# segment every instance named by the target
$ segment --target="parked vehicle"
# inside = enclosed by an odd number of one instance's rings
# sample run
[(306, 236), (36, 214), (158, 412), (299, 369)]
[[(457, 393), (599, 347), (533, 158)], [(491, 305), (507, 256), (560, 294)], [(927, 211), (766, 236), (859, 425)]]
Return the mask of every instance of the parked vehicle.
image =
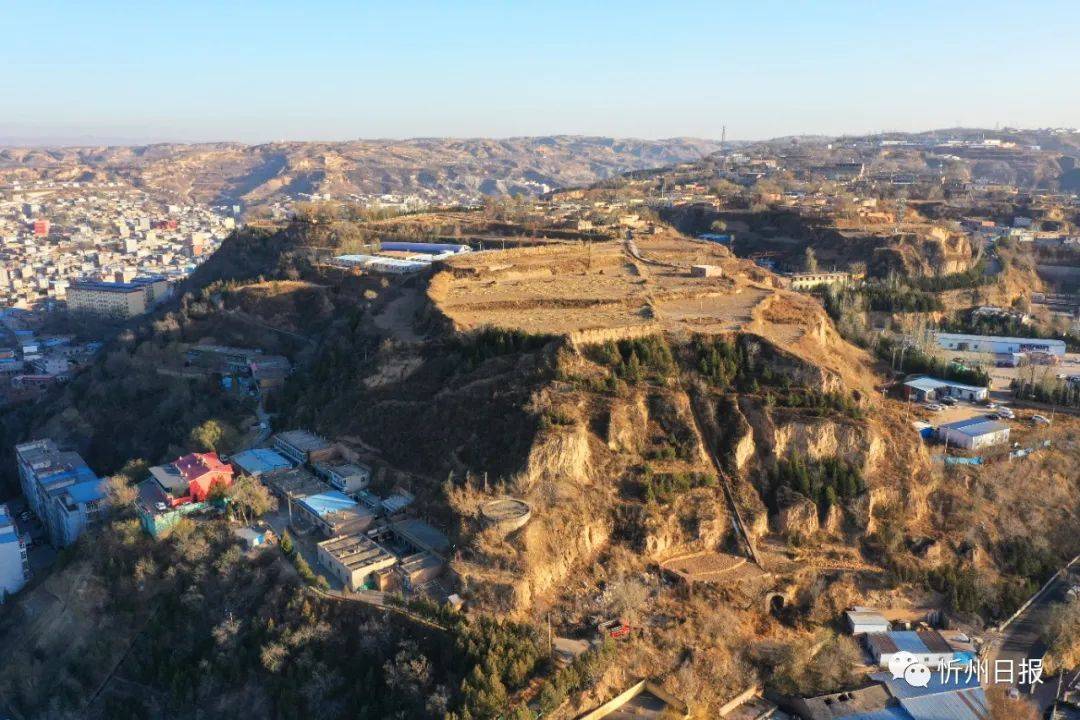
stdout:
[(936, 403), (927, 403), (925, 407), (929, 410), (933, 412), (939, 412), (945, 410), (944, 406)]
[(940, 404), (948, 406), (952, 406), (956, 405), (958, 401), (954, 398), (950, 397), (943, 397), (938, 400)]
[(1031, 419), (1035, 425), (1050, 425), (1050, 420), (1044, 416), (1040, 415), (1033, 415)]
[(620, 619), (604, 621), (597, 625), (597, 634), (601, 637), (608, 637), (614, 639), (628, 638), (632, 632), (632, 627)]

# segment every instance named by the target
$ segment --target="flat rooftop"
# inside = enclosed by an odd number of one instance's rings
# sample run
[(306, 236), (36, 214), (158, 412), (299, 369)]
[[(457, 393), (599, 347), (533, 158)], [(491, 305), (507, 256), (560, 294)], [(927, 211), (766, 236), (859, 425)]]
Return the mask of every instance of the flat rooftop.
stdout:
[(439, 553), (443, 553), (448, 549), (450, 544), (447, 536), (426, 522), (415, 518), (408, 518), (391, 524), (392, 531), (411, 544), (419, 548)]
[(331, 445), (327, 440), (315, 434), (305, 430), (292, 430), (279, 433), (274, 436), (274, 440), (286, 444), (300, 452), (306, 453), (327, 448)]
[(239, 467), (241, 471), (250, 475), (257, 476), (276, 470), (290, 468), (292, 463), (275, 451), (265, 448), (254, 448), (233, 455), (230, 460), (233, 464)]
[(934, 335), (939, 340), (945, 340), (965, 342), (997, 342), (1014, 344), (1028, 344), (1047, 345), (1064, 349), (1066, 346), (1064, 340), (1054, 339), (1013, 337), (1007, 336), (995, 336), (939, 332)]
[(324, 541), (317, 544), (332, 557), (350, 570), (354, 570), (391, 560), (395, 557), (380, 545), (364, 534), (340, 537)]
[(261, 476), (262, 481), (277, 492), (283, 494), (290, 494), (294, 496), (305, 496), (319, 493), (325, 491), (328, 486), (302, 467), (295, 467), (286, 469), (274, 470), (266, 473)]
[(145, 289), (143, 284), (96, 281), (74, 281), (69, 286), (68, 290), (84, 290), (100, 292), (106, 292), (126, 294), (136, 292), (141, 292)]

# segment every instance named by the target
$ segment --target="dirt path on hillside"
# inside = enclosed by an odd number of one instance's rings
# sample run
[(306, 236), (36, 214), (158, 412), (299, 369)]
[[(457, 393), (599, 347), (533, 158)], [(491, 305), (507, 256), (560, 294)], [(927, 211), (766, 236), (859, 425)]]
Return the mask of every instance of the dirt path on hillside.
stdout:
[(400, 296), (387, 303), (378, 314), (373, 317), (373, 322), (378, 328), (387, 332), (396, 340), (408, 343), (419, 343), (423, 338), (415, 331), (414, 324), (415, 318), (422, 306), (423, 298), (419, 290), (415, 289), (405, 289)]

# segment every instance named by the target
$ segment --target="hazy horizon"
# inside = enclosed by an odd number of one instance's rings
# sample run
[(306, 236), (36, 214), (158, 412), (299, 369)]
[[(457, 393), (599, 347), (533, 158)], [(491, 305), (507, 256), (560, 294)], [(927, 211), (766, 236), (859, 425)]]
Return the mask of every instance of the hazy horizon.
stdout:
[[(607, 134), (561, 133), (540, 133), (531, 135), (475, 136), (434, 135), (391, 137), (307, 138), (248, 141), (232, 139), (198, 140), (111, 138), (89, 136), (81, 137), (75, 136), (41, 139), (6, 136), (0, 126), (0, 148), (71, 148), (107, 146), (116, 147), (144, 147), (156, 145), (210, 145), (233, 144), (247, 146), (282, 144), (331, 144), (357, 142), (385, 143), (404, 143), (428, 140), (445, 141), (496, 141), (553, 137), (601, 138), (621, 141), (662, 142), (680, 140), (720, 143), (721, 137), (677, 136), (648, 138)], [(956, 131), (998, 133), (1008, 131), (1032, 132), (1054, 128), (1050, 126), (1023, 128), (995, 128), (974, 126), (929, 128), (918, 130), (875, 130), (862, 133), (801, 133), (748, 140), (728, 137), (726, 142), (742, 145), (758, 142), (769, 142), (798, 137), (809, 138), (871, 137), (878, 135), (906, 134), (911, 135)]]
[(916, 132), (945, 127), (1074, 127), (1080, 124), (1080, 97), (1068, 91), (1080, 67), (1071, 39), (1080, 25), (1080, 3), (1046, 0), (1017, 7), (1001, 1), (936, 4), (924, 0), (893, 6), (871, 6), (850, 0), (795, 5), (772, 0), (752, 4), (685, 2), (672, 4), (551, 2), (539, 7), (472, 1), (453, 8), (429, 1), (397, 6), (327, 1), (305, 4), (240, 1), (227, 6), (195, 1), (179, 7), (101, 3), (4, 3), (10, 27), (21, 28), (0, 49), (4, 68), (0, 91), (10, 102), (0, 117), (0, 144), (37, 145), (311, 141), (428, 137), (483, 138), (576, 135), (653, 139), (679, 137), (718, 139), (757, 140), (794, 135), (859, 135), (877, 132)]

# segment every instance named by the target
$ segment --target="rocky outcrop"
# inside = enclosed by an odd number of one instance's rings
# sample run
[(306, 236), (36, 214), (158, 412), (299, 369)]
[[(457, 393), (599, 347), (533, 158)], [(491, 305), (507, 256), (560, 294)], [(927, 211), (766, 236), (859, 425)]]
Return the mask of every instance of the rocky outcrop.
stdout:
[(739, 455), (736, 459), (741, 467), (747, 467), (750, 462), (751, 447), (759, 462), (768, 466), (778, 458), (799, 455), (812, 460), (830, 457), (839, 457), (859, 468), (865, 476), (873, 473), (884, 458), (885, 442), (872, 425), (864, 421), (856, 422), (837, 417), (814, 417), (781, 408), (766, 408), (755, 398), (744, 396), (739, 399), (738, 410), (751, 429), (749, 437), (740, 439), (737, 448)]
[(643, 540), (643, 554), (653, 559), (664, 557), (676, 550), (682, 551), (699, 549), (712, 550), (720, 546), (731, 528), (730, 516), (715, 489), (702, 489), (684, 495), (668, 506), (655, 508), (645, 516), (640, 530)]
[(612, 528), (606, 519), (596, 518), (572, 527), (563, 526), (557, 519), (547, 523), (532, 523), (523, 529), (524, 556), (531, 561), (519, 581), (514, 584), (514, 608), (524, 608), (531, 606), (537, 598), (545, 596), (562, 585), (575, 569), (594, 558), (599, 551), (609, 543)]
[(778, 490), (777, 501), (779, 508), (776, 518), (776, 531), (788, 537), (807, 537), (816, 533), (820, 528), (819, 515), (817, 507), (810, 499), (785, 487)]
[(538, 438), (530, 450), (525, 473), (528, 489), (544, 481), (570, 481), (576, 484), (590, 484), (592, 477), (592, 455), (589, 445), (588, 431), (583, 425), (577, 424), (568, 428), (560, 428), (549, 431)]
[(880, 506), (888, 493), (884, 488), (875, 487), (848, 501), (846, 508), (850, 519), (853, 525), (865, 534), (870, 534), (876, 531), (876, 525), (874, 513), (875, 508)]
[(807, 418), (792, 416), (785, 419), (777, 419), (772, 444), (776, 456), (789, 457), (796, 454), (811, 459), (839, 457), (859, 468), (866, 475), (871, 473), (883, 454), (884, 448), (881, 438), (865, 423), (860, 424), (827, 418)]
[(644, 395), (636, 392), (632, 397), (625, 399), (615, 398), (610, 405), (607, 427), (607, 447), (613, 451), (631, 453), (638, 452), (645, 442), (649, 417)]

